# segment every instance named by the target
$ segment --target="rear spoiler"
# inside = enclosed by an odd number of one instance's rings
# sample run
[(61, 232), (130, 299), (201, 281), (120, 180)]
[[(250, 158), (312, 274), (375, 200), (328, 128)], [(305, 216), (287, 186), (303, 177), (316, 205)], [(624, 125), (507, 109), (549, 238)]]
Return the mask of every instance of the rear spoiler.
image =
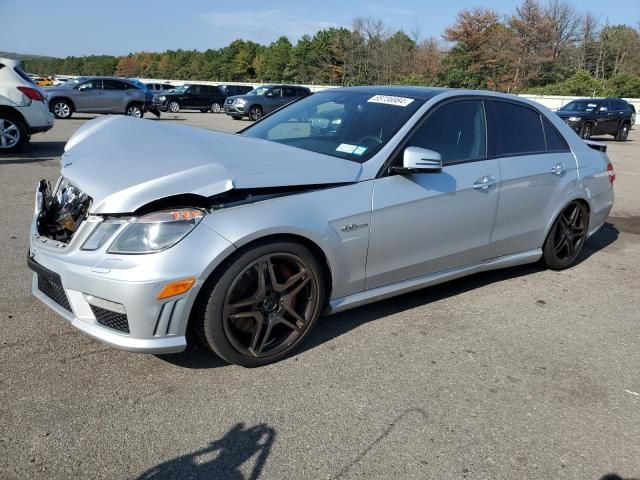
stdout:
[(607, 147), (608, 146), (604, 143), (590, 140), (584, 140), (584, 141), (589, 147), (593, 149), (601, 152), (606, 153)]

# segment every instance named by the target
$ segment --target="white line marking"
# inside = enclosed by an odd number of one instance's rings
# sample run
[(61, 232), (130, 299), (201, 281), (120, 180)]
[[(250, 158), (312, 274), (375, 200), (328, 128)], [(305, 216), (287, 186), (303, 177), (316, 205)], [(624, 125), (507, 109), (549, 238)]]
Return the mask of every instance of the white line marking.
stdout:
[(640, 396), (640, 393), (635, 392), (628, 390), (625, 389), (625, 393), (626, 392), (635, 396)]

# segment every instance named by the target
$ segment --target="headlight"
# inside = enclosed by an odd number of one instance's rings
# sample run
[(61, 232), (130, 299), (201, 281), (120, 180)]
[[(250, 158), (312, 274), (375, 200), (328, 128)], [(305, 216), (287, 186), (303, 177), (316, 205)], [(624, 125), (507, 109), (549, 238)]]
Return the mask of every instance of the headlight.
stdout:
[(568, 118), (569, 121), (574, 122), (580, 121), (581, 118), (579, 117), (573, 116)]
[(160, 96), (159, 99), (162, 103), (163, 102), (166, 100), (166, 96)]
[[(202, 219), (206, 215), (202, 210), (194, 209), (177, 209), (152, 213), (135, 219), (124, 228), (109, 247), (108, 253), (133, 254), (154, 253), (171, 247), (188, 235)], [(95, 250), (101, 247), (119, 229), (123, 222), (121, 219), (114, 221), (106, 221), (99, 225), (85, 242), (82, 247), (83, 250)]]
[(247, 103), (245, 99), (236, 99), (234, 103), (241, 106), (246, 104)]

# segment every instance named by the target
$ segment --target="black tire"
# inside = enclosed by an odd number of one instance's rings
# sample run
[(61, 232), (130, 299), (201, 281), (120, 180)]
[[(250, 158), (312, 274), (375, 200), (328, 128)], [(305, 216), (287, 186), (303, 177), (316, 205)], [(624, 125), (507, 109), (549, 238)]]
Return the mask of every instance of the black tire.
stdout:
[(222, 110), (222, 106), (217, 102), (213, 102), (209, 110), (212, 113), (220, 113)]
[(580, 253), (586, 241), (589, 223), (589, 214), (587, 206), (583, 202), (577, 201), (573, 201), (564, 208), (554, 223), (547, 237), (543, 246), (543, 260), (548, 267), (555, 270), (562, 270), (570, 267), (574, 264)]
[(593, 127), (591, 123), (585, 123), (582, 127), (580, 131), (580, 136), (582, 139), (589, 140), (591, 137), (593, 129)]
[[(317, 260), (307, 248), (297, 243), (284, 241), (262, 243), (237, 252), (224, 269), (207, 282), (208, 290), (203, 291), (201, 315), (193, 319), (198, 322), (196, 329), (203, 343), (224, 360), (245, 367), (257, 367), (275, 362), (289, 355), (304, 339), (312, 329), (321, 313), (325, 298), (325, 290), (322, 270)], [(277, 283), (270, 280), (277, 277)]]
[(0, 153), (9, 153), (19, 151), (29, 141), (29, 134), (26, 126), (23, 121), (18, 115), (11, 112), (0, 112)]
[(263, 116), (263, 111), (262, 107), (258, 105), (253, 105), (250, 109), (248, 113), (249, 119), (253, 121), (255, 121), (260, 120)]
[(136, 118), (143, 118), (144, 116), (144, 105), (136, 102), (133, 102), (128, 105), (127, 106), (125, 110), (125, 115), (130, 116)]
[(627, 140), (630, 128), (630, 127), (629, 123), (623, 123), (618, 130), (614, 137), (615, 137), (616, 142), (617, 141), (623, 142)]
[(55, 117), (59, 119), (68, 119), (72, 117), (73, 113), (73, 108), (72, 104), (67, 100), (62, 98), (58, 98), (53, 100), (50, 104), (50, 111), (53, 112)]
[(167, 111), (173, 113), (178, 113), (180, 109), (180, 106), (178, 102), (174, 101), (170, 101), (167, 105)]

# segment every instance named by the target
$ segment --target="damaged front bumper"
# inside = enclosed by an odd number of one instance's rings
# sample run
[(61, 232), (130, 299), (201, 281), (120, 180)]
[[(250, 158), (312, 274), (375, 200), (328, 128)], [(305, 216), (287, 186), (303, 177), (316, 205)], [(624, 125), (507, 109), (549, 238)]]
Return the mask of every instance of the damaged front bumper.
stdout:
[[(186, 331), (190, 313), (200, 288), (218, 263), (234, 249), (232, 245), (204, 224), (199, 225), (184, 239), (169, 249), (152, 254), (112, 254), (107, 252), (109, 242), (95, 251), (85, 251), (80, 248), (103, 218), (88, 215), (67, 242), (49, 238), (39, 232), (38, 223), (41, 218), (43, 201), (40, 192), (36, 196), (36, 209), (31, 227), (28, 262), (29, 267), (34, 271), (32, 289), (35, 296), (81, 331), (107, 344), (130, 351), (152, 353), (166, 353), (182, 351), (186, 346)], [(182, 294), (160, 300), (157, 296), (166, 284), (186, 278), (196, 278), (193, 288)]]

